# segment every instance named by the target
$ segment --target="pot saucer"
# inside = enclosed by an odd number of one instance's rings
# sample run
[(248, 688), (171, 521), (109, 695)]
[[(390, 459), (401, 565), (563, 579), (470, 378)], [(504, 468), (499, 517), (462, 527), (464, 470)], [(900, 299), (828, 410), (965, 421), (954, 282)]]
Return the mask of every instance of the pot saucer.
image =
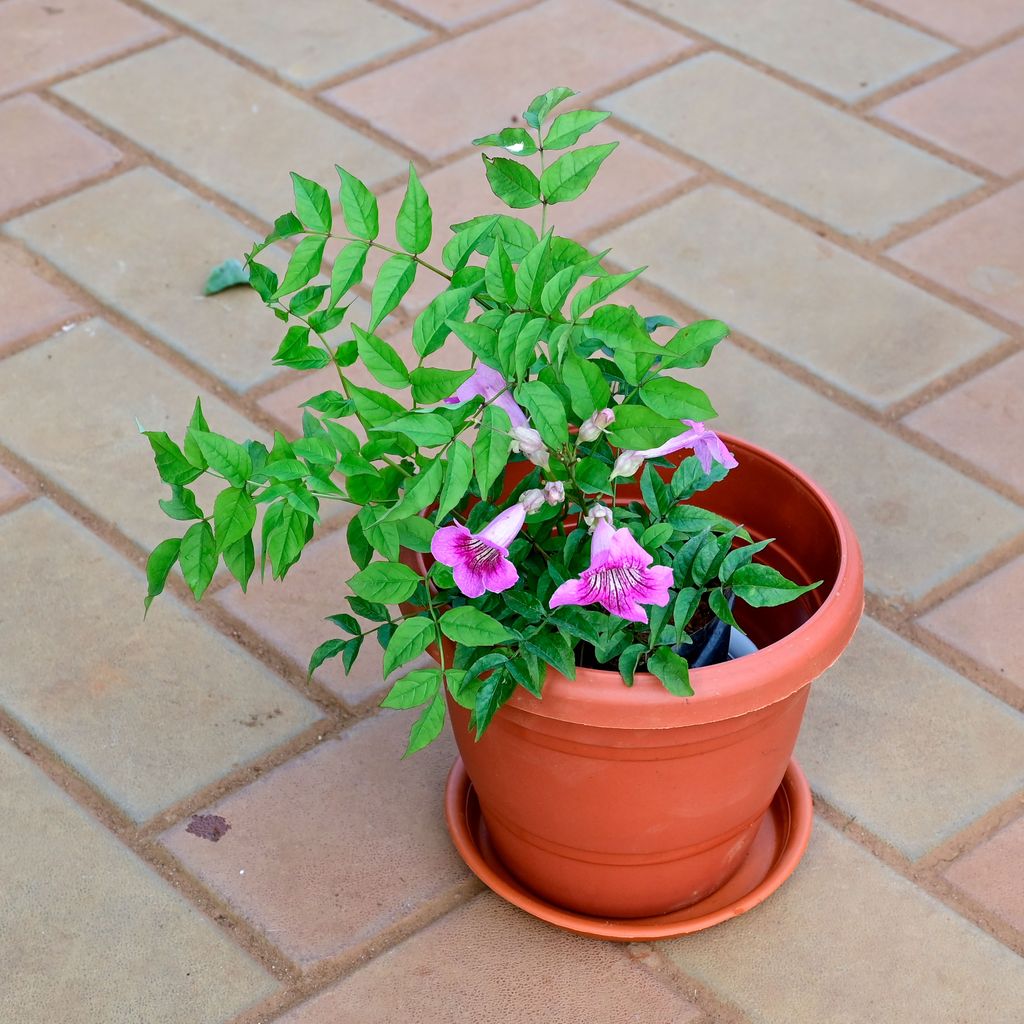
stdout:
[(761, 903), (787, 880), (806, 850), (812, 826), (813, 811), (810, 787), (796, 760), (792, 758), (748, 855), (738, 873), (719, 890), (695, 905), (660, 916), (631, 919), (596, 918), (568, 910), (541, 899), (515, 879), (499, 861), (491, 845), (474, 788), (459, 757), (450, 771), (446, 789), (446, 817), (450, 835), (461, 857), (477, 877), (498, 895), (539, 919), (576, 934), (601, 939), (624, 942), (666, 939), (700, 931), (740, 915)]

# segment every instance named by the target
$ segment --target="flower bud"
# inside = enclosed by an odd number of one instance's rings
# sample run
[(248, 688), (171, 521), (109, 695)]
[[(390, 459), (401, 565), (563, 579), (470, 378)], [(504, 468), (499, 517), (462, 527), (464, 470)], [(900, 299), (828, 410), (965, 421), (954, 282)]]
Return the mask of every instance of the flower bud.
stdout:
[(592, 506), (586, 513), (583, 520), (592, 532), (595, 527), (602, 520), (612, 524), (613, 521), (612, 510), (606, 506), (598, 503)]
[(524, 426), (512, 426), (510, 433), (512, 440), (512, 451), (523, 454), (532, 463), (542, 468), (547, 468), (549, 460), (549, 453), (538, 432), (532, 428)]
[(617, 477), (629, 477), (633, 476), (644, 460), (643, 455), (637, 451), (629, 450), (623, 450), (614, 463), (610, 476), (611, 480)]
[(520, 495), (518, 502), (526, 510), (527, 514), (531, 514), (539, 510), (545, 504), (546, 498), (546, 494), (544, 490), (538, 489), (528, 489)]
[(581, 425), (578, 432), (578, 440), (586, 442), (596, 440), (611, 424), (614, 420), (614, 409), (606, 408), (596, 412), (586, 419)]
[(564, 486), (561, 481), (553, 481), (546, 484), (543, 490), (543, 494), (546, 501), (552, 505), (558, 505), (565, 501), (565, 495)]

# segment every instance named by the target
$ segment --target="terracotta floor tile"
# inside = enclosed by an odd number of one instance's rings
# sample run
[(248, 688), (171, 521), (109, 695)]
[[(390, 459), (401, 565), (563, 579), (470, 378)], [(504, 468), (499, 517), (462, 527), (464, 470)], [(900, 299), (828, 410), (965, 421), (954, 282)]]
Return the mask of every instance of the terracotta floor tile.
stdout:
[(670, 145), (847, 234), (865, 238), (880, 238), (898, 225), (912, 221), (934, 207), (976, 189), (981, 180), (863, 121), (722, 53), (710, 51), (640, 81), (606, 98), (607, 107)]
[(960, 857), (945, 873), (947, 879), (981, 904), (1019, 930), (1024, 932), (1024, 887), (1021, 883), (1021, 866), (1024, 862), (1024, 818), (1020, 818), (1004, 828), (972, 851)]
[(878, 409), (888, 406), (1001, 342), (1005, 337), (996, 329), (747, 198), (717, 186), (705, 186), (628, 223), (597, 240), (599, 248), (612, 247), (611, 259), (623, 266), (651, 265), (643, 277), (708, 315), (720, 318)]
[(742, 1010), (756, 1024), (1009, 1024), (1008, 1011), (1024, 1002), (1024, 962), (1009, 949), (887, 867), (852, 840), (818, 818), (805, 859), (781, 890), (752, 912), (704, 932), (658, 946), (684, 972), (708, 984), (720, 998)]
[(6, 838), (0, 850), (0, 884), (5, 894), (0, 903), (0, 934), (5, 935), (3, 1013), (10, 1024), (53, 1024), (75, 1018), (97, 1022), (134, 1020), (163, 1024), (223, 1024), (279, 987), (272, 976), (240, 950), (232, 939), (108, 831), (93, 815), (81, 809), (28, 759), (0, 739), (0, 807)]
[(1019, 183), (893, 247), (889, 253), (894, 259), (1005, 317), (1024, 324), (1024, 233), (1019, 229), (1024, 220), (1024, 183)]
[[(319, 710), (167, 593), (154, 602), (144, 623), (145, 575), (70, 517), (45, 500), (36, 500), (0, 517), (0, 621), (17, 642), (5, 645), (0, 687), (0, 705), (136, 821), (142, 821), (287, 741), (320, 717)], [(180, 536), (176, 523), (166, 533)]]
[(8, 345), (32, 334), (55, 327), (82, 312), (82, 307), (58, 288), (39, 276), (33, 268), (31, 259), (15, 246), (5, 242), (0, 242), (0, 306), (4, 310), (0, 322), (0, 352)]
[[(215, 600), (252, 627), (305, 670), (317, 645), (322, 641), (343, 635), (337, 627), (324, 620), (328, 615), (351, 611), (344, 597), (349, 592), (346, 582), (357, 570), (349, 555), (342, 523), (333, 534), (326, 532), (304, 552), (301, 561), (288, 574), (284, 581), (274, 581), (268, 576), (263, 584), (255, 577), (244, 595), (234, 584), (217, 593)], [(384, 693), (387, 685), (382, 674), (383, 653), (374, 636), (368, 636), (350, 675), (345, 675), (340, 659), (329, 660), (317, 672), (315, 678), (350, 703), (357, 704)], [(322, 514), (337, 512), (325, 500)], [(395, 676), (404, 675), (407, 669), (403, 668)]]
[(816, 793), (915, 860), (1024, 786), (1024, 717), (985, 691), (872, 620), (865, 617), (848, 651), (813, 687), (796, 753)]
[[(156, 504), (170, 492), (158, 479), (149, 445), (139, 434), (136, 417), (146, 429), (165, 430), (181, 441), (199, 390), (194, 382), (102, 320), (90, 320), (0, 361), (0, 392), (4, 414), (0, 415), (0, 441), (85, 505), (141, 545), (150, 548), (172, 534), (180, 536), (179, 524), (168, 519)], [(209, 393), (200, 394), (212, 429), (238, 439), (266, 437), (258, 428)], [(217, 489), (214, 477), (203, 477), (192, 486), (202, 507), (210, 509)], [(52, 393), (62, 396), (57, 406), (41, 402), (39, 396)]]
[(291, 169), (323, 182), (338, 182), (334, 164), (339, 163), (372, 185), (402, 170), (405, 165), (394, 153), (270, 82), (190, 38), (179, 38), (62, 83), (54, 91), (101, 121), (267, 222), (292, 209)]
[[(210, 269), (229, 258), (241, 258), (256, 238), (256, 233), (203, 199), (149, 167), (140, 167), (15, 219), (7, 228), (72, 278), (133, 321), (240, 391), (275, 375), (271, 360), (285, 329), (250, 288), (235, 288), (207, 297), (202, 292)], [(156, 250), (162, 255), (158, 261), (151, 258)]]
[(0, 466), (0, 510), (5, 509), (26, 494), (27, 490), (18, 478), (4, 468)]
[(395, 0), (403, 7), (421, 16), (448, 27), (460, 26), (470, 21), (491, 17), (505, 10), (519, 5), (522, 0)]
[(222, 0), (214, 4), (201, 0), (150, 0), (153, 6), (204, 35), (300, 85), (307, 87), (393, 53), (427, 35), (424, 31), (403, 18), (367, 0), (294, 0), (286, 5), (274, 0)]
[(1021, 440), (1024, 436), (1024, 410), (1020, 397), (1024, 390), (1024, 353), (1018, 353), (912, 413), (904, 420), (906, 424), (1024, 493), (1024, 461), (1021, 457)]
[(39, 0), (6, 0), (0, 7), (0, 95), (29, 86), (36, 82), (68, 72), (83, 64), (113, 56), (119, 52), (166, 35), (164, 28), (132, 8), (112, 0), (76, 0), (57, 4)]
[(923, 616), (919, 621), (932, 633), (1018, 686), (1024, 688), (1024, 633), (1021, 629), (1021, 610), (1024, 591), (1024, 555), (992, 573)]
[(0, 217), (14, 209), (45, 198), (106, 171), (120, 161), (120, 153), (116, 148), (37, 97), (31, 95), (14, 98), (0, 104), (0, 138), (4, 139), (4, 157), (0, 165)]
[(875, 0), (878, 4), (910, 19), (928, 29), (941, 33), (957, 42), (972, 45), (980, 45), (1024, 23), (1024, 6), (1020, 0)]
[(853, 101), (956, 52), (954, 47), (848, 0), (713, 0), (640, 0), (643, 6), (655, 10), (689, 28), (845, 100)]
[(444, 781), (455, 752), (448, 736), (407, 761), (401, 758), (412, 716), (394, 711), (356, 725), (346, 733), (285, 764), (209, 809), (227, 820), (233, 828), (216, 844), (196, 839), (179, 824), (162, 837), (169, 849), (289, 956), (305, 967), (356, 947), (463, 881), (468, 875), (447, 837), (443, 814)]
[(948, 150), (1002, 175), (1010, 175), (1024, 167), (1024, 119), (1020, 115), (1020, 98), (1024, 91), (1024, 39), (1019, 39), (881, 104), (875, 111), (879, 116)]
[(613, 83), (688, 49), (691, 41), (607, 0), (550, 0), (328, 91), (324, 97), (429, 157), (437, 160), (469, 144), (474, 137), (499, 130), (520, 114), (548, 80), (554, 66), (559, 80), (587, 95), (598, 94)]
[(428, 1021), (432, 1024), (464, 1024), (470, 1016), (475, 1024), (625, 1024), (628, 1020), (648, 1024), (688, 1024), (701, 1016), (698, 1008), (660, 983), (622, 947), (572, 936), (536, 921), (490, 893), (453, 912), (282, 1018), (279, 1024), (393, 1024), (398, 1021)]

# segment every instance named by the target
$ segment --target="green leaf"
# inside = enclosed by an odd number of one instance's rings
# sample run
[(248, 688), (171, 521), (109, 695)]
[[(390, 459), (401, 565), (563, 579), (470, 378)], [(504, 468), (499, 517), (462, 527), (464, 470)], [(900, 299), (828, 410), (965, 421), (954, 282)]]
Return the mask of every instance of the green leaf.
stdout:
[(728, 600), (722, 588), (716, 588), (709, 596), (709, 606), (712, 612), (722, 621), (732, 627), (742, 631), (729, 606)]
[(250, 534), (256, 520), (256, 504), (243, 488), (229, 487), (219, 493), (214, 504), (214, 525), (218, 551), (222, 551), (231, 544)]
[(290, 568), (299, 558), (308, 538), (308, 528), (311, 523), (311, 517), (300, 507), (292, 501), (296, 493), (290, 491), (286, 496), (286, 503), (280, 506), (279, 518), (267, 535), (266, 540), (266, 553), (272, 563), (274, 579), (283, 579)]
[(595, 267), (599, 266), (600, 258), (596, 257), (591, 261), (571, 265), (560, 270), (546, 282), (541, 294), (541, 310), (547, 314), (560, 314), (565, 301), (572, 289), (581, 278)]
[(201, 475), (202, 469), (198, 468), (189, 461), (175, 442), (163, 431), (143, 431), (153, 450), (155, 464), (161, 479), (171, 485), (184, 485), (191, 482)]
[(409, 757), (435, 740), (440, 734), (443, 728), (445, 717), (445, 701), (442, 693), (438, 692), (433, 701), (428, 706), (413, 725), (406, 750), (402, 758)]
[(540, 310), (542, 290), (551, 273), (550, 247), (551, 233), (549, 232), (529, 251), (520, 263), (516, 273), (516, 290), (517, 296), (523, 305), (532, 309)]
[(648, 659), (647, 669), (658, 678), (669, 692), (677, 696), (692, 696), (694, 692), (689, 681), (689, 675), (687, 662), (668, 647), (658, 647)]
[(250, 274), (248, 269), (240, 260), (233, 258), (224, 261), (213, 268), (208, 277), (204, 287), (204, 294), (209, 295), (215, 294), (235, 286), (250, 283)]
[(326, 236), (306, 236), (297, 245), (289, 260), (284, 279), (272, 297), (276, 299), (301, 289), (320, 273), (325, 245)]
[(602, 112), (586, 110), (577, 110), (557, 115), (543, 141), (544, 149), (549, 150), (564, 149), (574, 145), (580, 137), (596, 127), (610, 116), (610, 112)]
[(611, 399), (609, 386), (599, 366), (594, 361), (582, 358), (571, 351), (562, 363), (562, 379), (569, 392), (572, 409), (581, 420), (587, 418), (596, 412), (609, 407)]
[(535, 318), (523, 313), (514, 313), (506, 318), (499, 332), (497, 348), (499, 367), (506, 378), (513, 380), (520, 380), (524, 378), (536, 355), (536, 346), (547, 325), (547, 321), (542, 318)]
[(436, 447), (451, 441), (453, 437), (452, 427), (446, 419), (437, 413), (409, 413), (377, 429), (385, 429), (389, 431), (403, 433), (418, 445), (425, 447)]
[(484, 240), (489, 236), (502, 218), (495, 216), (479, 217), (460, 225), (455, 225), (456, 233), (445, 245), (442, 254), (443, 263), (454, 273), (463, 268), (472, 254), (484, 244)]
[(248, 582), (255, 568), (255, 553), (253, 540), (249, 533), (224, 548), (222, 555), (224, 562), (233, 576), (238, 582), (243, 592), (246, 592)]
[(253, 472), (252, 458), (244, 446), (215, 433), (190, 428), (188, 434), (194, 439), (210, 467), (217, 471), (230, 483), (239, 488), (246, 483)]
[(532, 424), (549, 447), (557, 449), (568, 442), (568, 429), (566, 413), (561, 399), (545, 384), (537, 379), (521, 384), (516, 391), (516, 398), (527, 410), (530, 415)]
[(619, 655), (618, 669), (626, 686), (632, 686), (634, 682), (634, 674), (641, 655), (645, 652), (646, 648), (644, 644), (631, 644)]
[(414, 166), (410, 161), (408, 185), (396, 221), (396, 236), (403, 249), (412, 254), (420, 254), (428, 248), (432, 237), (432, 213), (428, 196), (418, 177)]
[(374, 603), (395, 604), (408, 600), (412, 595), (420, 581), (419, 575), (403, 563), (393, 562), (375, 562), (348, 580), (351, 589), (357, 596)]
[(359, 357), (371, 374), (378, 382), (386, 387), (397, 389), (403, 389), (409, 386), (410, 382), (409, 374), (401, 358), (392, 346), (375, 335), (369, 334), (353, 323), (352, 328), (356, 338)]
[(374, 331), (389, 313), (397, 307), (415, 280), (417, 264), (407, 255), (395, 255), (388, 258), (381, 267), (371, 293), (371, 320), (369, 330)]
[(575, 91), (566, 87), (556, 87), (534, 98), (527, 109), (523, 114), (523, 118), (529, 126), (538, 129), (554, 108), (572, 96), (576, 95)]
[(675, 638), (677, 643), (682, 643), (686, 627), (700, 604), (703, 594), (702, 588), (684, 587), (679, 590), (673, 605), (673, 621), (675, 629)]
[(674, 496), (679, 500), (687, 500), (697, 492), (705, 490), (725, 477), (729, 471), (717, 462), (713, 463), (709, 473), (705, 473), (698, 458), (692, 455), (682, 461), (672, 477), (671, 484)]
[(681, 329), (665, 345), (666, 357), (664, 361), (665, 365), (686, 368), (694, 368), (706, 365), (716, 345), (728, 336), (729, 328), (723, 322), (716, 320), (707, 320), (697, 322)]
[(473, 455), (467, 445), (456, 439), (448, 450), (444, 481), (434, 522), (440, 523), (463, 499), (469, 487), (472, 476)]
[(293, 314), (300, 317), (306, 317), (318, 308), (323, 297), (329, 287), (325, 285), (312, 285), (300, 290), (289, 300), (288, 307)]
[(720, 551), (717, 538), (709, 535), (698, 549), (691, 565), (691, 575), (695, 585), (702, 586), (711, 578), (713, 564)]
[(199, 469), (204, 470), (209, 466), (195, 440), (191, 436), (191, 430), (195, 429), (203, 431), (209, 431), (209, 427), (203, 412), (200, 398), (197, 397), (185, 436), (183, 448), (186, 459), (194, 466)]
[(608, 432), (611, 441), (618, 448), (640, 451), (658, 447), (673, 437), (681, 433), (683, 429), (679, 420), (668, 419), (640, 405), (620, 405), (615, 408), (615, 419)]
[(199, 522), (190, 527), (181, 540), (179, 559), (183, 575), (196, 600), (200, 600), (212, 579), (217, 565), (217, 547), (212, 530), (207, 522)]
[(524, 649), (535, 655), (570, 680), (575, 679), (576, 667), (571, 644), (561, 632), (542, 632), (530, 637), (523, 637), (521, 642)]
[(441, 348), (452, 329), (450, 321), (460, 322), (466, 317), (473, 289), (449, 289), (436, 296), (416, 318), (413, 326), (412, 339), (414, 348), (418, 355), (425, 358)]
[[(382, 518), (407, 518), (415, 515), (434, 501), (437, 497), (441, 487), (443, 474), (443, 465), (438, 459), (432, 459), (427, 467), (419, 472), (405, 491), (397, 505), (393, 506), (389, 513)], [(402, 529), (403, 535), (409, 527), (403, 522)]]
[(645, 404), (660, 415), (678, 420), (687, 419), (704, 421), (716, 417), (717, 413), (704, 391), (694, 386), (671, 377), (661, 376), (648, 381), (640, 388), (640, 395)]
[(265, 239), (262, 248), (276, 241), (303, 233), (304, 229), (301, 221), (293, 213), (289, 212), (278, 217), (275, 221), (271, 233)]
[(485, 146), (500, 147), (513, 154), (520, 157), (531, 156), (537, 152), (537, 146), (529, 132), (522, 128), (506, 127), (499, 132), (472, 140), (474, 146)]
[(333, 638), (322, 643), (315, 649), (311, 657), (307, 671), (307, 679), (311, 677), (318, 668), (327, 660), (335, 657), (343, 652), (349, 641), (341, 638)]
[(574, 296), (571, 305), (571, 313), (573, 320), (578, 319), (585, 311), (602, 302), (615, 292), (628, 284), (643, 272), (647, 267), (642, 267), (629, 272), (615, 275), (608, 275), (597, 278)]
[(614, 358), (628, 383), (636, 386), (648, 371), (657, 357), (661, 355), (662, 349), (652, 342), (644, 329), (643, 321), (635, 309), (609, 304), (596, 309), (585, 324), (586, 336), (598, 339), (614, 350)]
[(172, 485), (172, 498), (158, 501), (159, 506), (170, 518), (181, 521), (197, 520), (205, 517), (196, 500), (194, 493), (190, 490), (180, 485)]
[(331, 298), (328, 308), (333, 309), (352, 287), (360, 283), (369, 247), (365, 242), (352, 242), (344, 247), (336, 257), (331, 276)]
[(296, 369), (315, 369), (324, 367), (330, 363), (330, 357), (325, 350), (309, 345), (309, 327), (294, 325), (288, 329), (272, 359), (275, 365), (285, 366)]
[(719, 569), (719, 577), (723, 584), (728, 584), (733, 574), (741, 567), (751, 563), (754, 556), (768, 546), (775, 538), (769, 538), (756, 543), (737, 548), (729, 552), (723, 560)]
[(247, 258), (246, 263), (249, 271), (251, 287), (255, 290), (265, 304), (269, 304), (278, 287), (278, 278), (274, 271), (250, 258)]
[(330, 197), (326, 189), (317, 183), (301, 176), (295, 172), (291, 172), (297, 215), (302, 224), (311, 231), (330, 233), (332, 226), (332, 214)]
[(596, 146), (584, 147), (565, 154), (544, 170), (540, 182), (540, 188), (548, 204), (555, 204), (572, 200), (580, 196), (587, 188), (603, 162), (618, 146), (616, 142)]
[(379, 218), (377, 200), (363, 182), (340, 167), (335, 165), (341, 182), (340, 191), (340, 201), (345, 222), (350, 232), (357, 237), (370, 241), (374, 240), (379, 232)]
[(821, 585), (820, 581), (810, 585), (802, 586), (789, 580), (771, 566), (755, 563), (739, 567), (732, 574), (729, 580), (729, 585), (737, 597), (753, 607), (772, 607), (787, 603)]
[(541, 183), (530, 168), (514, 160), (500, 157), (493, 158), (483, 155), (486, 176), (493, 194), (508, 206), (515, 209), (526, 209), (539, 204)]
[(473, 714), (471, 720), (477, 731), (476, 739), (479, 741), (495, 715), (514, 693), (517, 685), (515, 679), (502, 670), (495, 670), (489, 678), (482, 683), (476, 695)]
[(385, 677), (389, 675), (397, 668), (423, 653), (434, 638), (434, 626), (432, 620), (424, 615), (401, 621), (390, 638), (385, 652), (382, 671)]
[(408, 709), (420, 706), (435, 696), (441, 684), (441, 673), (439, 669), (424, 668), (412, 670), (406, 675), (396, 681), (379, 706), (396, 709)]
[(406, 412), (405, 408), (389, 396), (371, 389), (361, 387), (349, 382), (348, 390), (356, 409), (359, 418), (372, 426), (377, 426), (387, 423)]
[(486, 498), (491, 486), (503, 471), (507, 463), (511, 445), (511, 423), (507, 414), (495, 405), (490, 405), (484, 411), (478, 435), (473, 446), (477, 480), (481, 496)]
[(145, 612), (147, 612), (154, 598), (163, 592), (167, 578), (171, 569), (178, 560), (181, 543), (180, 538), (171, 538), (163, 541), (154, 548), (147, 561), (146, 571), (148, 587), (147, 595), (144, 601)]
[(451, 396), (460, 386), (475, 373), (472, 369), (460, 371), (429, 367), (418, 367), (411, 372), (412, 395), (415, 402), (426, 405), (436, 404)]
[(593, 457), (581, 459), (577, 464), (576, 471), (576, 481), (585, 493), (597, 492), (612, 495), (614, 490), (610, 477), (610, 467), (598, 459)]
[(498, 302), (507, 303), (514, 302), (516, 297), (515, 280), (515, 269), (503, 243), (496, 241), (485, 268), (485, 287), (488, 294)]
[(489, 647), (499, 645), (516, 639), (518, 635), (508, 629), (491, 616), (473, 607), (466, 605), (447, 610), (440, 618), (440, 627), (443, 633), (456, 643), (471, 647)]
[(497, 355), (497, 331), (479, 321), (464, 323), (457, 321), (449, 321), (448, 325), (459, 340), (474, 354), (487, 365), (495, 369), (500, 369), (500, 362)]

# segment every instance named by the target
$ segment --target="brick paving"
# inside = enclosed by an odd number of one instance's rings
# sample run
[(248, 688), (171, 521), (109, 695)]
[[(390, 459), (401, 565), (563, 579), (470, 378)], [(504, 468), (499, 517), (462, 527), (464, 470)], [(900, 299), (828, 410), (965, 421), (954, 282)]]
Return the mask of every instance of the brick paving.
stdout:
[[(76, 1019), (194, 1024), (499, 1021), (689, 1024), (1010, 1024), (1024, 1004), (1024, 649), (1019, 619), (1024, 590), (1024, 253), (1019, 226), (1024, 207), (1024, 0), (480, 0), (299, 0), (295, 4), (150, 0), (0, 0), (0, 720), (0, 936), (3, 1018), (30, 1024)], [(651, 264), (629, 299), (680, 318), (717, 314), (736, 328), (703, 377), (727, 427), (788, 455), (832, 490), (856, 523), (867, 559), (868, 617), (844, 660), (814, 687), (799, 751), (815, 792), (816, 830), (808, 855), (788, 885), (755, 912), (705, 933), (658, 945), (609, 946), (560, 934), (483, 893), (450, 848), (440, 810), (451, 741), (401, 763), (406, 718), (374, 707), (385, 683), (371, 658), (348, 680), (329, 662), (307, 686), (302, 667), (326, 615), (341, 610), (348, 564), (337, 518), (285, 586), (255, 585), (245, 598), (223, 577), (198, 609), (177, 581), (141, 623), (145, 550), (169, 531), (154, 502), (162, 495), (135, 427), (180, 430), (198, 393), (215, 428), (250, 437), (297, 425), (299, 401), (319, 388), (269, 367), (276, 326), (244, 289), (201, 297), (208, 267), (240, 252), (290, 204), (289, 169), (330, 180), (335, 160), (369, 180), (394, 210), (406, 161), (413, 157), (445, 223), (494, 207), (468, 140), (507, 122), (537, 90), (565, 82), (608, 110), (622, 142), (592, 196), (557, 223), (627, 266)], [(186, 830), (195, 813), (220, 814), (231, 827), (216, 844)], [(408, 320), (429, 296), (414, 288), (389, 339), (409, 347)]]

